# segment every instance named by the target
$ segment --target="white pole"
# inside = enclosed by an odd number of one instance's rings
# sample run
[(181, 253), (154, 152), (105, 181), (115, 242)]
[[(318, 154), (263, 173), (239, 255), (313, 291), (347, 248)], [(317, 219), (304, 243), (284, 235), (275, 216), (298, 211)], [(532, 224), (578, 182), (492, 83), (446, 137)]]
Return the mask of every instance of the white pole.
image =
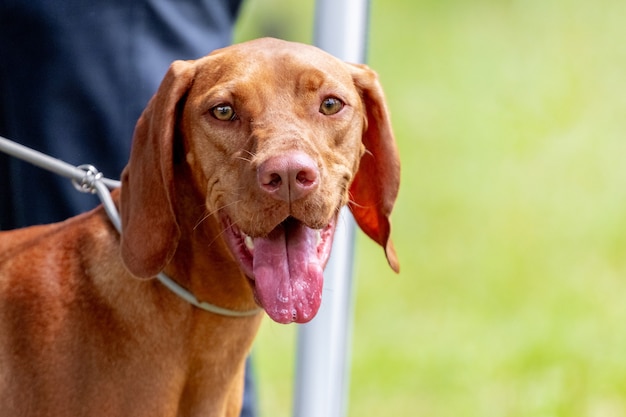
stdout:
[[(341, 417), (346, 415), (349, 380), (349, 358), (353, 313), (353, 287), (352, 283), (355, 222), (347, 209), (343, 209), (338, 222), (332, 253), (326, 270), (322, 305), (315, 319), (309, 323), (299, 327), (296, 369), (294, 412), (294, 417)], [(320, 48), (345, 61), (356, 63), (364, 62), (365, 58), (369, 4), (369, 0), (317, 0), (316, 5), (315, 44)]]

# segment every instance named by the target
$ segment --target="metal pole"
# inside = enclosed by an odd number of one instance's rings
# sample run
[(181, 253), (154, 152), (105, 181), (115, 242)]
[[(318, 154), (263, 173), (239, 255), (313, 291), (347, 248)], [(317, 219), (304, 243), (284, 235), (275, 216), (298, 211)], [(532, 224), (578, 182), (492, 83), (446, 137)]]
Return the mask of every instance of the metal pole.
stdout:
[[(338, 222), (333, 249), (326, 271), (322, 305), (315, 319), (311, 322), (299, 327), (296, 369), (294, 417), (341, 417), (346, 415), (349, 380), (349, 358), (353, 313), (353, 287), (352, 283), (355, 222), (347, 209), (343, 209)], [(345, 61), (357, 63), (364, 62), (365, 56), (369, 6), (369, 0), (318, 0), (316, 4), (315, 45)]]

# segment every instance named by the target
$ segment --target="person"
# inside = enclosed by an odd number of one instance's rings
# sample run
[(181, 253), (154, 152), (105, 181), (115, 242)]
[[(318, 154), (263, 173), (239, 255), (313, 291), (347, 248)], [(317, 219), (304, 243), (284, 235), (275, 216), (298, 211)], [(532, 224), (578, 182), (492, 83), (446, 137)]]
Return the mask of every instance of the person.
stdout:
[[(242, 0), (1, 0), (0, 5), (0, 135), (74, 165), (92, 164), (107, 178), (118, 178), (128, 159), (134, 126), (143, 109), (158, 87), (170, 63), (177, 59), (195, 59), (232, 42), (232, 33)], [(97, 197), (77, 192), (70, 181), (3, 154), (0, 163), (0, 230), (59, 221), (94, 207), (99, 203)], [(255, 395), (250, 372), (247, 372), (244, 405), (241, 416), (248, 417), (256, 415)]]

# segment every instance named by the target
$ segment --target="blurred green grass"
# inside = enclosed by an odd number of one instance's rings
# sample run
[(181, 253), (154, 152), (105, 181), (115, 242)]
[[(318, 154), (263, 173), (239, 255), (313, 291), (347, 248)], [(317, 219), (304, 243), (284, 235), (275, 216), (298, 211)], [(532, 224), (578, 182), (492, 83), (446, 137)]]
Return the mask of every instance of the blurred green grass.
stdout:
[[(368, 64), (380, 74), (387, 96), (403, 162), (401, 193), (394, 214), (394, 238), (403, 270), (397, 277), (389, 269), (379, 248), (360, 234), (357, 249), (357, 288), (349, 416), (510, 417), (611, 417), (626, 416), (626, 86), (626, 2), (619, 0), (584, 1), (580, 0), (373, 0)], [(255, 351), (263, 417), (291, 416), (294, 330), (265, 321)], [(247, 3), (237, 31), (238, 41), (266, 34), (311, 43), (313, 1), (255, 0)]]

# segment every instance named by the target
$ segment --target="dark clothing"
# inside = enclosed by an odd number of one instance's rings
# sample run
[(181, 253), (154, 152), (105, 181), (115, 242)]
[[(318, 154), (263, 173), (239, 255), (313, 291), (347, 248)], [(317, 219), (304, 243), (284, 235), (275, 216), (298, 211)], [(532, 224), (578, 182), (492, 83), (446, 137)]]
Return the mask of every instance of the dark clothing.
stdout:
[[(233, 26), (241, 1), (184, 0), (0, 0), (0, 135), (75, 165), (87, 163), (94, 165), (107, 177), (117, 179), (127, 162), (134, 125), (151, 96), (156, 90), (170, 63), (177, 59), (194, 59), (231, 43)], [(5, 156), (0, 155), (0, 230), (58, 221), (94, 207), (98, 202), (95, 197), (76, 192), (68, 180)]]

